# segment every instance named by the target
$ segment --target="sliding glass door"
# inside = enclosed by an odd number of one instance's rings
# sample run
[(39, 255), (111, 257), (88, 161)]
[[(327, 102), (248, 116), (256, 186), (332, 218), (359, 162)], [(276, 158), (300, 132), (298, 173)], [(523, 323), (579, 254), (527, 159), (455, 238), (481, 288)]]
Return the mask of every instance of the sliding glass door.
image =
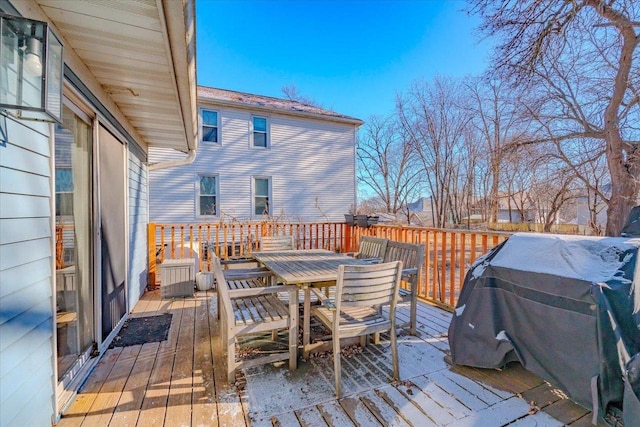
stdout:
[(94, 244), (92, 237), (93, 200), (92, 133), (88, 119), (84, 119), (65, 106), (62, 125), (56, 125), (55, 136), (55, 204), (56, 226), (55, 240), (56, 274), (56, 308), (58, 381), (70, 374), (86, 359), (95, 339), (95, 325), (93, 268)]

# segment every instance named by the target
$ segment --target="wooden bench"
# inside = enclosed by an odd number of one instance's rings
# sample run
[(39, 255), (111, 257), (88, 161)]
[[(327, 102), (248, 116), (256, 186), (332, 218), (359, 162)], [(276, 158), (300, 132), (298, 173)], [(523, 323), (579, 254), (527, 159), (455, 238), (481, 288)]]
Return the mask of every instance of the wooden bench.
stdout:
[[(298, 306), (297, 292), (298, 288), (294, 285), (264, 286), (263, 282), (255, 278), (251, 278), (239, 280), (226, 280), (219, 258), (212, 259), (214, 274), (217, 282), (218, 296), (220, 303), (220, 311), (222, 342), (227, 351), (227, 376), (229, 383), (233, 383), (235, 379), (235, 371), (239, 368), (246, 368), (288, 359), (290, 370), (297, 369)], [(276, 353), (247, 360), (236, 361), (236, 339), (243, 335), (278, 331), (284, 329), (289, 330), (288, 351), (284, 353)], [(289, 292), (288, 305), (282, 302), (278, 297), (279, 292)]]

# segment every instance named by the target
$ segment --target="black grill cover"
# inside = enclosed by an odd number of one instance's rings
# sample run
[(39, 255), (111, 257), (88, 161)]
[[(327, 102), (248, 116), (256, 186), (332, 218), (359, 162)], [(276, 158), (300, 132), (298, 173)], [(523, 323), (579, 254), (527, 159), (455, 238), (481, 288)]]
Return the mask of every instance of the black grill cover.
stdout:
[(635, 206), (632, 210), (629, 215), (625, 224), (621, 232), (621, 235), (627, 237), (636, 236), (640, 236), (640, 206)]
[(449, 340), (453, 363), (484, 368), (500, 368), (512, 361), (518, 361), (527, 369), (561, 388), (573, 399), (585, 407), (599, 411), (613, 403), (621, 405), (624, 399), (625, 425), (640, 425), (640, 419), (627, 419), (628, 414), (638, 414), (640, 409), (640, 317), (640, 291), (637, 284), (638, 250), (640, 239), (548, 235), (523, 233), (515, 235), (480, 259), (469, 269), (449, 330)]

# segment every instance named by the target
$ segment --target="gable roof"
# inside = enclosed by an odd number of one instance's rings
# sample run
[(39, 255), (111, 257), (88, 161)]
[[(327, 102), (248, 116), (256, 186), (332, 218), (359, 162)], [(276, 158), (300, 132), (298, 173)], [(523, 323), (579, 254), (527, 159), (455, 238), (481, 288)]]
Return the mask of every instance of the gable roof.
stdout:
[(197, 90), (199, 102), (231, 106), (239, 108), (255, 110), (276, 112), (296, 116), (301, 116), (334, 121), (351, 124), (358, 126), (363, 124), (362, 120), (328, 110), (315, 106), (309, 105), (296, 101), (234, 91), (202, 86), (198, 86)]

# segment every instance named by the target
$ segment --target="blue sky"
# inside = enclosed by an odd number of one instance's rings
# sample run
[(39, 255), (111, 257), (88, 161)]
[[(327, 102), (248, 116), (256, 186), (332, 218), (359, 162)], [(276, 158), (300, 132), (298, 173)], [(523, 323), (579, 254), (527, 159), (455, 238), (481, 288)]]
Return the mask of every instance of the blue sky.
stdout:
[(396, 94), (406, 90), (414, 81), (440, 75), (457, 77), (480, 74), (488, 65), (490, 43), (479, 39), (474, 31), (479, 20), (464, 13), (465, 2), (461, 0), (302, 0), (197, 0), (197, 42), (198, 82), (202, 85), (284, 98), (281, 88), (286, 85), (295, 85), (300, 93), (337, 112), (365, 120), (372, 114), (388, 114), (393, 112)]

